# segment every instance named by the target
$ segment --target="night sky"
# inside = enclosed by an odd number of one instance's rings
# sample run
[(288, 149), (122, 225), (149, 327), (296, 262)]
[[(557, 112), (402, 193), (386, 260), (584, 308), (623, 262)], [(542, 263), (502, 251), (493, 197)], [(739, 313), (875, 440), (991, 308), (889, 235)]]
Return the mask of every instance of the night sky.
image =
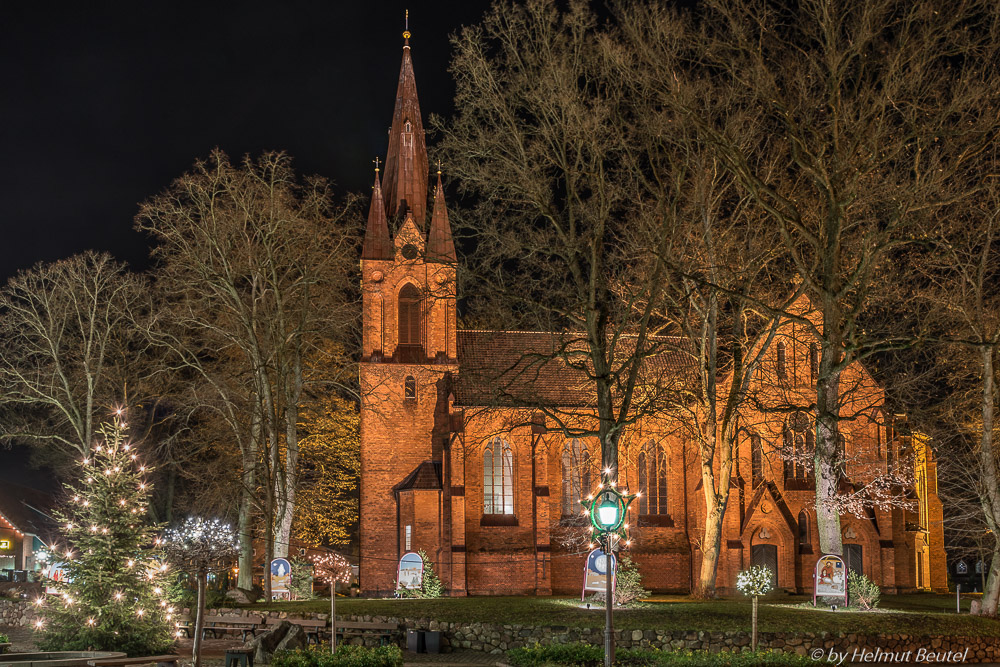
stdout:
[[(370, 189), (374, 156), (384, 159), (402, 51), (404, 9), (409, 7), (412, 52), (423, 113), (450, 113), (454, 88), (448, 69), (451, 50), (448, 37), (461, 26), (477, 23), (490, 3), (480, 0), (454, 4), (398, 1), (356, 2), (204, 2), (3, 3), (0, 21), (0, 282), (40, 261), (51, 261), (88, 249), (107, 251), (140, 270), (147, 265), (148, 247), (144, 237), (131, 228), (139, 203), (160, 191), (218, 145), (232, 157), (274, 149), (290, 152), (300, 173), (330, 177), (339, 191)], [(0, 449), (0, 480), (51, 489), (54, 481), (46, 472), (28, 469), (28, 448)]]
[(453, 93), (448, 36), (461, 26), (478, 22), (489, 2), (439, 3), (397, 1), (357, 2), (207, 2), (5, 3), (0, 26), (0, 193), (3, 237), (0, 243), (0, 280), (40, 261), (54, 260), (87, 249), (105, 250), (139, 269), (145, 267), (148, 250), (144, 237), (131, 229), (138, 203), (161, 190), (217, 145), (233, 157), (274, 148), (290, 152), (300, 173), (324, 175), (341, 190), (365, 191), (370, 185), (373, 157), (384, 157), (401, 55), (404, 8), (409, 8), (414, 63), (424, 116), (450, 112)]

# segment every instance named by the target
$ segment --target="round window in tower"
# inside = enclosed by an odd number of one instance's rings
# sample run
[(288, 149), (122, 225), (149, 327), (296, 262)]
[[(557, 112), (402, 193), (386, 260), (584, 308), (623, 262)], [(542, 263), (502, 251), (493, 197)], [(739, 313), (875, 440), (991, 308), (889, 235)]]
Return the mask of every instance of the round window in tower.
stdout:
[(410, 243), (408, 243), (402, 247), (401, 252), (403, 257), (408, 260), (412, 260), (417, 258), (418, 254), (418, 250), (416, 246)]

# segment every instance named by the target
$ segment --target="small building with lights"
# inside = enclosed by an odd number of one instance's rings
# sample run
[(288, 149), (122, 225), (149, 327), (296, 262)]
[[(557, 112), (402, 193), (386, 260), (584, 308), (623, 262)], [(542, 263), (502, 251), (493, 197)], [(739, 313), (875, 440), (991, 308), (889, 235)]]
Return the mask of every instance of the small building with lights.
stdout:
[[(601, 447), (595, 438), (567, 438), (552, 414), (567, 422), (592, 418), (593, 402), (586, 372), (570, 366), (556, 351), (568, 345), (563, 333), (461, 329), (457, 317), (456, 251), (440, 176), (429, 193), (429, 165), (407, 32), (384, 170), (376, 172), (362, 253), (363, 347), (360, 362), (361, 410), (360, 579), (362, 594), (386, 594), (393, 590), (400, 558), (407, 552), (425, 550), (450, 595), (580, 594), (588, 550), (587, 521), (579, 502), (594, 491), (600, 479)], [(718, 564), (717, 588), (734, 593), (737, 573), (755, 563), (769, 566), (777, 588), (800, 593), (811, 589), (814, 565), (821, 554), (815, 520), (815, 481), (808, 460), (814, 447), (818, 343), (801, 318), (819, 321), (807, 297), (795, 303), (801, 317), (782, 326), (755, 379), (753, 408), (742, 413)], [(842, 373), (840, 493), (849, 498), (874, 477), (906, 470), (914, 483), (886, 491), (908, 502), (843, 511), (841, 525), (846, 565), (871, 577), (888, 593), (948, 588), (935, 460), (930, 445), (905, 430), (905, 421), (886, 411), (884, 391), (860, 363)], [(637, 420), (620, 439), (618, 484), (640, 495), (627, 511), (632, 557), (642, 572), (644, 586), (657, 592), (689, 593), (698, 580), (705, 512), (700, 455), (690, 428), (699, 426), (696, 412), (681, 423), (677, 412)], [(678, 383), (692, 382), (698, 371), (680, 340), (644, 362), (646, 371)]]
[(33, 489), (10, 483), (4, 483), (0, 488), (0, 582), (23, 581), (31, 574), (40, 569), (42, 565), (36, 558), (36, 554), (45, 548), (47, 538), (52, 531), (53, 522), (49, 517), (50, 497)]

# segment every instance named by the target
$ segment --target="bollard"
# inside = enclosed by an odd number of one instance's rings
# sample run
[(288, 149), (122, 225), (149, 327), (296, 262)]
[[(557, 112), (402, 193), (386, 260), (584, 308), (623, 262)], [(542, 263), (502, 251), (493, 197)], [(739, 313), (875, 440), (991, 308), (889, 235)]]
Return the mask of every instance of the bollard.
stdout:
[(960, 601), (960, 596), (961, 584), (957, 582), (956, 587), (956, 613), (961, 614)]

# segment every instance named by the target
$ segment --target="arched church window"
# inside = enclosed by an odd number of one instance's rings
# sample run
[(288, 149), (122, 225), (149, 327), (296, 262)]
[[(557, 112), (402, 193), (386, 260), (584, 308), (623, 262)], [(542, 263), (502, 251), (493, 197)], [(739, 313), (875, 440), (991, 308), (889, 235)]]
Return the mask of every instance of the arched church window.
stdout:
[(398, 300), (398, 319), (399, 345), (417, 346), (421, 344), (421, 331), (420, 292), (412, 283), (408, 283), (400, 290)]
[(791, 429), (786, 425), (782, 433), (782, 452), (784, 472), (784, 477), (787, 479), (794, 478), (795, 470), (793, 435)]
[(808, 519), (806, 514), (804, 511), (800, 511), (798, 518), (798, 542), (800, 546), (809, 546), (810, 542), (809, 537), (809, 532)]
[(790, 416), (786, 422), (783, 434), (783, 456), (785, 460), (784, 471), (785, 479), (805, 479), (809, 470), (808, 461), (815, 446), (812, 420), (803, 412), (796, 412)]
[(640, 495), (638, 499), (640, 515), (668, 515), (667, 467), (666, 454), (663, 448), (649, 440), (642, 449), (637, 459), (638, 484)]
[(819, 357), (819, 352), (817, 344), (815, 342), (810, 344), (809, 359), (810, 357), (810, 378), (812, 383), (815, 383), (818, 377)]
[(416, 400), (416, 389), (415, 378), (412, 376), (407, 376), (404, 381), (404, 399), (409, 400)]
[(751, 468), (753, 483), (754, 486), (763, 479), (763, 456), (761, 439), (759, 435), (755, 433), (750, 435), (751, 453)]
[(485, 446), (483, 457), (484, 473), (484, 514), (513, 514), (513, 456), (510, 444), (499, 438), (495, 438)]
[(777, 360), (776, 364), (777, 368), (777, 374), (779, 378), (784, 379), (787, 377), (786, 364), (786, 347), (784, 343), (779, 341), (776, 346), (776, 354)]
[(579, 439), (572, 439), (564, 445), (562, 455), (562, 513), (567, 516), (578, 514), (580, 500), (592, 492), (591, 470), (592, 466), (589, 452), (585, 443)]

